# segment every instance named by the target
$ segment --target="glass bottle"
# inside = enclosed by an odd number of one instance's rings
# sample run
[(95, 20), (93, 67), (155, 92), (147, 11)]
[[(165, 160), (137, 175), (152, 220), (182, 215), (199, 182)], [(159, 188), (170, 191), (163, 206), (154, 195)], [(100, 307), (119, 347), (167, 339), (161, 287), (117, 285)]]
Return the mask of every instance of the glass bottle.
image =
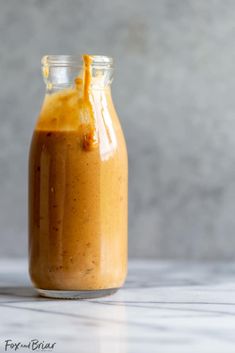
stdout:
[(29, 158), (29, 270), (31, 279), (38, 292), (43, 296), (59, 298), (90, 298), (111, 294), (123, 285), (127, 270), (127, 190), (128, 168), (126, 146), (121, 126), (112, 101), (110, 86), (113, 74), (113, 59), (103, 56), (61, 56), (49, 55), (42, 58), (42, 71), (46, 87), (46, 95), (32, 137)]

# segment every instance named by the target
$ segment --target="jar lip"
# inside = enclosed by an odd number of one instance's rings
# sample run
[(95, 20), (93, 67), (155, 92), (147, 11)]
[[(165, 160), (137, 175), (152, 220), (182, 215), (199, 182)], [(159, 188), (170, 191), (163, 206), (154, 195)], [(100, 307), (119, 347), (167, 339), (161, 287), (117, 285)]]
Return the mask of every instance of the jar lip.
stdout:
[[(42, 57), (41, 63), (44, 67), (46, 65), (53, 66), (72, 66), (81, 67), (83, 66), (83, 62), (82, 55), (76, 54), (74, 55), (46, 55)], [(102, 55), (89, 55), (93, 58), (91, 65), (93, 67), (107, 67), (109, 68), (113, 66), (113, 58), (111, 57), (106, 56)]]

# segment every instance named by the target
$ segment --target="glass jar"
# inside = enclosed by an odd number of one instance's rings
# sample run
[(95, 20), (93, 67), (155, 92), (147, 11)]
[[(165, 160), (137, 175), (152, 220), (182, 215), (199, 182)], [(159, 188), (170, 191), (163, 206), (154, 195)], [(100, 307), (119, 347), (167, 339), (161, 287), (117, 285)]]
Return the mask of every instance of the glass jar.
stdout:
[(103, 56), (53, 56), (42, 57), (42, 70), (46, 88), (46, 94), (32, 138), (29, 159), (29, 270), (31, 279), (38, 292), (43, 296), (59, 298), (90, 298), (111, 294), (123, 285), (127, 270), (127, 190), (128, 168), (126, 146), (122, 130), (112, 101), (110, 85), (112, 80), (113, 68), (113, 59)]

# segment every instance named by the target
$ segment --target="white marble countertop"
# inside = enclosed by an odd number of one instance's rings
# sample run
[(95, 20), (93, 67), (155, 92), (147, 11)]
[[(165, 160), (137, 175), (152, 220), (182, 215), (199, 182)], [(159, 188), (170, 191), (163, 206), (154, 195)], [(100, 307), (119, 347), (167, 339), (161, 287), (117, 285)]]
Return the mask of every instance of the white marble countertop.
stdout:
[[(33, 338), (45, 343), (56, 343), (52, 352), (67, 353), (73, 352), (80, 353), (162, 353), (167, 352), (192, 353), (215, 352), (224, 353), (235, 352), (235, 264), (223, 264), (219, 263), (207, 264), (192, 264), (172, 262), (134, 261), (129, 261), (129, 275), (125, 287), (114, 295), (100, 299), (78, 301), (74, 300), (52, 300), (38, 297), (31, 287), (27, 273), (27, 260), (0, 260), (0, 352), (5, 352), (5, 340), (11, 340), (7, 344), (20, 342), (27, 345)], [(31, 352), (32, 349), (20, 347), (16, 352)], [(8, 346), (6, 351), (11, 352), (16, 351)]]

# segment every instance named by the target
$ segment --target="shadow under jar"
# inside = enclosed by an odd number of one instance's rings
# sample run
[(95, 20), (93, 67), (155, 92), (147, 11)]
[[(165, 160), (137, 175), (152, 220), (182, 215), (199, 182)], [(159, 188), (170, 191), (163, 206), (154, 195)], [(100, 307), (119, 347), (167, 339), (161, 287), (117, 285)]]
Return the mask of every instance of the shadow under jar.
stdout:
[(59, 298), (91, 298), (111, 294), (123, 285), (127, 270), (127, 191), (128, 167), (126, 146), (122, 130), (112, 101), (110, 85), (112, 80), (113, 66), (112, 59), (104, 56), (45, 56), (42, 60), (42, 70), (47, 89), (44, 101), (33, 133), (29, 158), (29, 270), (31, 279), (38, 292), (43, 296)]

